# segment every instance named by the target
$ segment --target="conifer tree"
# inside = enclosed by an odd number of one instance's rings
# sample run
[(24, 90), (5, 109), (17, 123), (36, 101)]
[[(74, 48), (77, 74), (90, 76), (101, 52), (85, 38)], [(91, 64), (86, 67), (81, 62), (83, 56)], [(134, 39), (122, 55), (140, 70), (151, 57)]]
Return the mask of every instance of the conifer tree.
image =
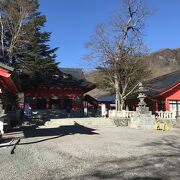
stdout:
[(55, 52), (58, 48), (51, 49), (49, 45), (47, 44), (49, 40), (51, 33), (47, 32), (43, 32), (41, 29), (45, 24), (47, 18), (38, 11), (39, 5), (37, 0), (0, 0), (0, 37), (1, 41), (0, 48), (1, 61), (18, 69), (22, 69), (25, 74), (21, 77), (23, 82), (28, 80), (27, 77), (36, 80), (35, 76), (39, 73), (47, 74), (53, 72), (58, 69), (57, 68), (58, 63), (54, 62), (56, 57)]
[[(34, 86), (38, 86), (46, 80), (44, 77), (53, 72), (58, 70), (57, 65), (59, 64), (54, 61), (56, 57), (55, 52), (58, 48), (51, 49), (48, 43), (51, 33), (42, 31), (42, 27), (46, 24), (46, 17), (39, 12), (39, 5), (38, 0), (0, 0), (0, 61), (8, 65), (13, 67), (21, 73), (19, 77), (21, 81), (21, 85), (22, 91)], [(8, 92), (4, 94), (3, 103), (6, 108), (8, 102), (17, 102), (16, 96)]]

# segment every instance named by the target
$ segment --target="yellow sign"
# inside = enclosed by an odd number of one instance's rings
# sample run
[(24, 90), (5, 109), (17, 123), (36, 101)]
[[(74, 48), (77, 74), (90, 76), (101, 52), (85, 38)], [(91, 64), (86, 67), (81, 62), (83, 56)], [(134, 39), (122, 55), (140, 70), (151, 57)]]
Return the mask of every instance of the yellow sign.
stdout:
[(168, 126), (167, 122), (161, 122), (157, 121), (156, 124), (156, 130), (161, 130), (165, 131), (169, 130), (169, 126)]

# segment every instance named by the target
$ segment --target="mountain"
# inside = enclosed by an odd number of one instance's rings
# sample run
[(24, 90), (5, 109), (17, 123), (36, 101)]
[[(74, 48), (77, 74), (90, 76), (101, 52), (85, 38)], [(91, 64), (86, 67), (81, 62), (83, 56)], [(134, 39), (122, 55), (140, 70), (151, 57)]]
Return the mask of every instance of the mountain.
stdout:
[(147, 56), (147, 59), (146, 59), (152, 73), (152, 77), (156, 77), (172, 72), (177, 70), (180, 69), (180, 48), (176, 48), (178, 49), (162, 49), (158, 51), (151, 53)]
[[(146, 60), (152, 73), (151, 77), (149, 78), (154, 78), (177, 70), (180, 69), (180, 48), (175, 49), (171, 49), (167, 48), (165, 49), (161, 49), (158, 51), (151, 53), (147, 55), (145, 60)], [(109, 94), (109, 93), (103, 90), (99, 89), (96, 88), (88, 93), (90, 95), (94, 97), (97, 97), (101, 95)], [(95, 82), (95, 76), (96, 72), (92, 72), (87, 74), (86, 75), (86, 79), (91, 82)]]

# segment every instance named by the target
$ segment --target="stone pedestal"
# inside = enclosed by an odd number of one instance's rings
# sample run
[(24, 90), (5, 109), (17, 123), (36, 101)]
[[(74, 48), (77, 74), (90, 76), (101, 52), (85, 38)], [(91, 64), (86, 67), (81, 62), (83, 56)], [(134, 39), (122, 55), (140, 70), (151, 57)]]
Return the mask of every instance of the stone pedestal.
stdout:
[(176, 126), (180, 127), (180, 115), (178, 118), (177, 116), (176, 122)]
[(137, 129), (154, 129), (155, 127), (155, 115), (151, 115), (151, 112), (150, 112), (146, 114), (140, 114), (136, 112), (137, 113), (134, 113), (133, 117), (131, 117), (128, 126), (129, 124), (129, 127)]
[(150, 109), (147, 107), (146, 106), (146, 102), (145, 104), (144, 98), (146, 97), (144, 93), (143, 94), (144, 90), (142, 86), (142, 83), (140, 83), (139, 86), (139, 96), (138, 94), (139, 101), (138, 108), (137, 106), (136, 111), (130, 119), (129, 124), (128, 122), (129, 127), (139, 129), (154, 129), (155, 127), (155, 115), (152, 115), (152, 112), (148, 110)]

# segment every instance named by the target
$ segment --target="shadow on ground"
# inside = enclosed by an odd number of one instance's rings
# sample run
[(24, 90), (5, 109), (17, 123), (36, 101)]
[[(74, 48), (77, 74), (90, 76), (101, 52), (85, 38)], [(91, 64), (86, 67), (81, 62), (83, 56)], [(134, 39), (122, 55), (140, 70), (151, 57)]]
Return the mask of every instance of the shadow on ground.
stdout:
[[(95, 132), (96, 129), (86, 127), (76, 123), (73, 125), (66, 126), (62, 126), (55, 128), (38, 128), (38, 126), (36, 125), (31, 125), (22, 127), (12, 131), (9, 134), (11, 135), (12, 133), (11, 140), (14, 134), (18, 133), (18, 131), (22, 131), (24, 137), (20, 139), (25, 139), (29, 138), (40, 137), (39, 139), (35, 138), (33, 141), (29, 142), (30, 141), (18, 144), (21, 145), (22, 145), (38, 143), (45, 141), (54, 139), (69, 135), (80, 134), (88, 135), (92, 135), (99, 134)], [(4, 146), (0, 146), (0, 148), (2, 147), (11, 146), (13, 145), (2, 145)], [(48, 137), (49, 138), (44, 138), (44, 137)]]
[[(79, 175), (74, 176), (69, 178), (70, 179), (111, 179), (146, 180), (180, 180), (180, 143), (179, 136), (167, 136), (161, 139), (154, 142), (145, 143), (138, 147), (141, 153), (141, 148), (148, 148), (152, 149), (152, 153), (149, 153), (145, 155), (136, 156), (130, 155), (126, 158), (118, 158), (111, 160), (107, 161), (107, 157), (101, 159), (98, 163), (93, 166), (89, 167), (83, 172)], [(56, 172), (49, 172), (50, 178), (52, 174), (55, 177)], [(63, 179), (68, 179), (67, 177)]]
[(99, 134), (95, 132), (93, 132), (97, 129), (90, 128), (77, 124), (73, 125), (63, 126), (61, 126), (57, 128), (38, 128), (35, 126), (23, 127), (21, 128), (24, 134), (24, 137), (27, 138), (36, 137), (53, 136), (61, 136), (77, 134), (85, 134), (90, 135)]

